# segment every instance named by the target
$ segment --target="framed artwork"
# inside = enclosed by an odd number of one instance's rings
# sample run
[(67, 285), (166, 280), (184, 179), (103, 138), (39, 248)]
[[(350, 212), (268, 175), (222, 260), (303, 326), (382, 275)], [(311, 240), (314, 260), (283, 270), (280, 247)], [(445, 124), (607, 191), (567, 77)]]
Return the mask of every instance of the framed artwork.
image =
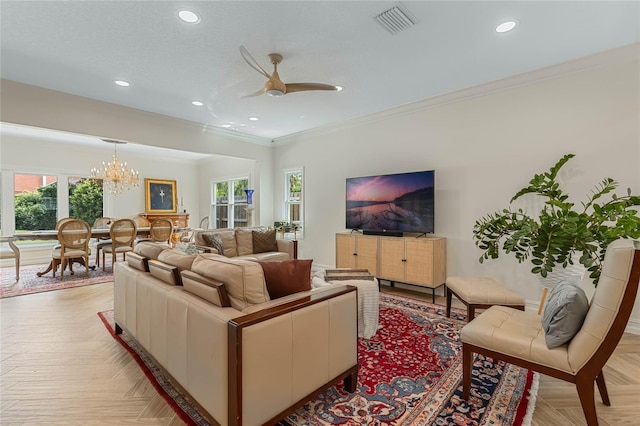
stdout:
[(176, 180), (166, 180), (145, 178), (145, 204), (147, 213), (176, 213), (177, 209), (177, 195)]

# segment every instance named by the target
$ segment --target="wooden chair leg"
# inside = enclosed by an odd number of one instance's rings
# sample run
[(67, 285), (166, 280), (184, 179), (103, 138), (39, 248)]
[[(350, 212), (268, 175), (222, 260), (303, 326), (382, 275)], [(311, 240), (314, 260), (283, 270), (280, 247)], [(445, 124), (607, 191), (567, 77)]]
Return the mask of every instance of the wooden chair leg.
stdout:
[(100, 251), (101, 251), (99, 246), (97, 244), (96, 246), (96, 260), (95, 260), (97, 268), (98, 267), (100, 267)]
[(450, 316), (452, 300), (452, 294), (450, 290), (445, 286), (446, 298), (446, 315), (448, 319)]
[(64, 280), (63, 279), (64, 274), (64, 270), (66, 266), (67, 261), (66, 258), (62, 258), (61, 261), (60, 277), (60, 281)]
[(605, 379), (603, 375), (603, 372), (601, 371), (596, 378), (596, 383), (604, 405), (609, 406), (611, 405), (606, 386)]
[(468, 400), (470, 395), (471, 379), (472, 367), (473, 353), (471, 349), (467, 345), (463, 343), (463, 365), (462, 369), (463, 377), (463, 399)]
[(576, 382), (576, 386), (579, 397), (585, 418), (588, 426), (598, 426), (598, 421), (595, 405), (594, 392), (594, 385), (593, 380), (579, 378)]
[(89, 277), (89, 257), (88, 253), (85, 257), (85, 262), (86, 276)]

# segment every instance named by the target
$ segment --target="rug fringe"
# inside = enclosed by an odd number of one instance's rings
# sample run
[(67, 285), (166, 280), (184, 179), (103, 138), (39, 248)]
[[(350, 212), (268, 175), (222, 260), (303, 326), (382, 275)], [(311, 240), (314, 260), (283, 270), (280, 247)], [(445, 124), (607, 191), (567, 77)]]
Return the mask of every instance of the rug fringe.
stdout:
[(536, 400), (539, 388), (539, 384), (540, 374), (536, 372), (533, 372), (533, 378), (531, 386), (529, 390), (529, 396), (526, 398), (528, 399), (527, 410), (522, 422), (522, 426), (530, 426), (532, 422), (533, 415), (535, 408), (536, 404)]

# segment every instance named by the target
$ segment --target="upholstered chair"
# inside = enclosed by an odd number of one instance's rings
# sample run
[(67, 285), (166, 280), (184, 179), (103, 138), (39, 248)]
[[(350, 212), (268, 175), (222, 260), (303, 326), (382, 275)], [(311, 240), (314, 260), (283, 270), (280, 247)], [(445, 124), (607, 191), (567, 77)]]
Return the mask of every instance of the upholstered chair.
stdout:
[(16, 282), (19, 281), (20, 263), (20, 251), (16, 244), (14, 243), (15, 239), (14, 237), (0, 237), (0, 259), (9, 259), (13, 258), (15, 261), (16, 278)]
[(89, 243), (91, 236), (91, 226), (85, 221), (77, 219), (67, 219), (58, 225), (58, 240), (60, 244), (59, 248), (54, 248), (52, 253), (53, 265), (53, 276), (55, 276), (58, 266), (61, 265), (60, 281), (64, 279), (64, 270), (67, 264), (71, 264), (74, 259), (81, 259), (81, 263), (85, 266), (87, 276), (89, 276), (89, 256), (90, 254)]
[[(547, 311), (542, 316), (503, 306), (492, 306), (462, 328), (460, 338), (463, 345), (463, 398), (468, 400), (473, 390), (471, 385), (473, 358), (474, 353), (516, 365), (575, 384), (586, 420), (589, 426), (598, 424), (594, 396), (594, 381), (605, 405), (610, 405), (603, 372), (603, 368), (622, 337), (636, 299), (640, 278), (640, 242), (626, 239), (614, 241), (607, 249), (600, 280), (590, 303), (586, 301), (586, 312), (581, 324), (577, 323), (577, 334), (566, 337), (566, 343), (556, 342), (550, 345), (549, 327), (543, 327), (543, 322), (547, 323)], [(560, 324), (559, 331), (568, 328), (570, 323)], [(564, 312), (557, 317), (561, 322), (568, 315)], [(557, 305), (558, 301), (549, 299), (547, 305)], [(566, 304), (567, 308), (571, 309), (577, 301)], [(477, 374), (478, 379), (482, 381), (482, 374)]]
[(111, 243), (107, 244), (102, 247), (102, 268), (104, 272), (106, 270), (105, 261), (105, 255), (109, 253), (112, 257), (112, 270), (117, 258), (117, 254), (122, 254), (122, 259), (125, 260), (125, 253), (133, 250), (137, 232), (137, 228), (136, 223), (131, 219), (125, 218), (114, 221), (110, 228), (110, 237)]

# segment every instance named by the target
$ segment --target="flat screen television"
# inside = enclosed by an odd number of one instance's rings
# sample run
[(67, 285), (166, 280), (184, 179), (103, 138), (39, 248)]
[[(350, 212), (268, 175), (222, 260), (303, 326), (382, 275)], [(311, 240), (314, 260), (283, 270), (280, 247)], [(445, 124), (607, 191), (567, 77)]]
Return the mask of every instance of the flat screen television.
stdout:
[(346, 229), (360, 230), (367, 234), (386, 235), (401, 235), (405, 232), (434, 233), (434, 209), (435, 205), (434, 188), (434, 171), (424, 171), (351, 178), (346, 178)]

